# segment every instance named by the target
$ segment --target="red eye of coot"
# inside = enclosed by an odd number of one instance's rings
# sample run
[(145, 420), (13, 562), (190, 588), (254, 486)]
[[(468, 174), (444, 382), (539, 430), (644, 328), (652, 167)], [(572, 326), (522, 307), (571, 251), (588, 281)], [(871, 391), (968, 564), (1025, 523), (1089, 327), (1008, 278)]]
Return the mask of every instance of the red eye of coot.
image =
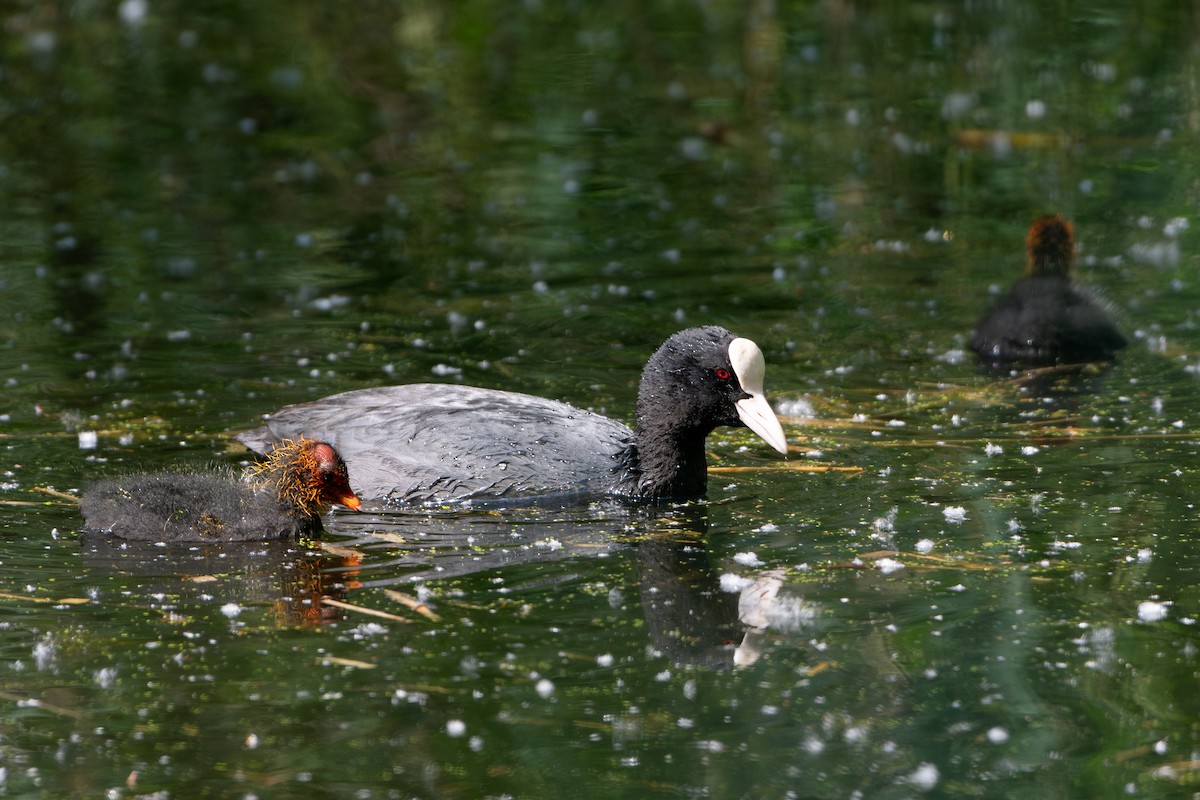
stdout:
[(729, 371), (723, 368), (716, 368), (715, 373), (716, 377), (721, 380), (728, 380), (730, 376)]

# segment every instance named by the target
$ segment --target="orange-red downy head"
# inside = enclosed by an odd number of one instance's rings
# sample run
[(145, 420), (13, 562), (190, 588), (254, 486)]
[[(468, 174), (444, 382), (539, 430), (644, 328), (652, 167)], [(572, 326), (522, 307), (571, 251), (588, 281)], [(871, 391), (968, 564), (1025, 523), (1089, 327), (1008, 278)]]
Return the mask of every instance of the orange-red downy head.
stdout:
[(1072, 224), (1058, 214), (1042, 216), (1033, 221), (1029, 229), (1026, 242), (1028, 260), (1025, 275), (1034, 276), (1068, 275), (1074, 258), (1074, 241)]
[(312, 447), (311, 451), (315, 464), (321, 499), (327, 503), (336, 503), (356, 511), (360, 510), (361, 502), (350, 486), (347, 466), (341, 457), (331, 445), (325, 442), (316, 442)]

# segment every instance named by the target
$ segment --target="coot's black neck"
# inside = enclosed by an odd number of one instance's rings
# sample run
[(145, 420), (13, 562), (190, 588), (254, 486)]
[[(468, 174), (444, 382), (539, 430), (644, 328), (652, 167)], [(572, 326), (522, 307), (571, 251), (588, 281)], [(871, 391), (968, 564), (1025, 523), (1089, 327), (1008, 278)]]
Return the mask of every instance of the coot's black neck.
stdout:
[(634, 458), (635, 495), (647, 499), (693, 499), (705, 496), (707, 485), (707, 473), (705, 449), (705, 431), (675, 429), (640, 419), (635, 433)]

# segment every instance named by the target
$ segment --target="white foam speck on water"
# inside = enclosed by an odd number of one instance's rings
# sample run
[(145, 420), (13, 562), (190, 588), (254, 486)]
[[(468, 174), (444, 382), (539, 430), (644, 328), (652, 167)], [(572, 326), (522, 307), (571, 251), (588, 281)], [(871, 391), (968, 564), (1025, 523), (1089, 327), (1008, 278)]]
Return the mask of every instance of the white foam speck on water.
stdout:
[(115, 682), (117, 674), (117, 670), (112, 667), (106, 667), (99, 670), (94, 673), (94, 678), (97, 684), (102, 688), (111, 688)]
[(734, 554), (733, 559), (736, 562), (743, 565), (752, 567), (757, 566), (762, 566), (764, 563), (754, 552), (748, 551)]
[(1136, 262), (1143, 263), (1159, 267), (1172, 267), (1178, 265), (1181, 259), (1181, 249), (1178, 241), (1173, 238), (1166, 241), (1144, 242), (1133, 243), (1128, 250), (1130, 257)]
[(242, 611), (242, 607), (235, 603), (227, 603), (220, 607), (220, 612), (230, 619), (236, 618)]
[(123, 23), (132, 28), (140, 27), (146, 20), (148, 14), (149, 6), (147, 0), (125, 0), (118, 6), (118, 13)]
[(880, 570), (883, 574), (889, 574), (904, 569), (905, 565), (897, 560), (889, 558), (881, 558), (876, 563), (876, 568)]
[(877, 533), (888, 533), (894, 531), (895, 527), (895, 522), (898, 515), (898, 507), (892, 507), (886, 515), (875, 519), (872, 524)]
[(1182, 217), (1175, 217), (1168, 221), (1164, 226), (1163, 233), (1170, 238), (1175, 238), (1179, 236), (1182, 231), (1187, 230), (1190, 226), (1189, 219)]
[(450, 737), (457, 738), (462, 736), (466, 731), (466, 724), (462, 720), (456, 719), (451, 719), (446, 724), (446, 732)]
[(778, 401), (775, 406), (776, 413), (782, 416), (795, 417), (811, 418), (816, 416), (815, 409), (810, 401), (805, 398), (791, 398)]
[(537, 682), (535, 689), (539, 696), (543, 699), (547, 699), (554, 694), (555, 688), (553, 682), (548, 679), (544, 678)]
[(597, 665), (603, 668), (610, 668), (614, 663), (614, 656), (610, 653), (605, 653), (596, 657), (596, 661)]
[(49, 634), (34, 645), (32, 652), (36, 667), (39, 671), (43, 671), (51, 667), (54, 661), (56, 649), (54, 642)]
[(906, 779), (907, 782), (919, 790), (926, 792), (931, 791), (938, 784), (940, 777), (940, 773), (937, 767), (930, 763), (921, 763)]
[(960, 506), (948, 506), (943, 509), (943, 516), (947, 522), (956, 523), (960, 523), (966, 521), (967, 512), (965, 508)]
[(78, 445), (80, 450), (93, 450), (97, 448), (98, 444), (98, 434), (94, 431), (80, 431), (78, 434)]
[(369, 622), (358, 626), (350, 631), (351, 637), (357, 640), (361, 640), (373, 636), (386, 633), (388, 629), (379, 623)]
[(921, 538), (915, 545), (916, 552), (920, 554), (928, 554), (934, 549), (935, 545), (933, 540), (926, 538)]
[(1137, 610), (1138, 618), (1145, 622), (1154, 622), (1162, 620), (1167, 616), (1168, 610), (1166, 603), (1151, 601), (1144, 601), (1138, 604)]
[(753, 581), (743, 576), (732, 573), (725, 573), (720, 576), (719, 584), (722, 591), (733, 593), (739, 592), (746, 587), (751, 585)]
[(1027, 445), (1022, 447), (1021, 450), (1022, 455), (1031, 456), (1036, 454), (1040, 452), (1040, 448), (1036, 446), (1031, 446)]
[(1010, 736), (1007, 730), (1002, 727), (997, 726), (989, 729), (986, 733), (987, 740), (993, 744), (1002, 744), (1008, 741)]
[(987, 456), (990, 456), (1002, 454), (1005, 450), (1002, 446), (988, 442), (985, 446), (984, 451)]
[(347, 295), (333, 294), (328, 296), (314, 299), (309, 304), (311, 308), (321, 311), (332, 311), (346, 306), (350, 304), (352, 298)]
[(962, 364), (966, 359), (966, 351), (960, 348), (953, 348), (935, 357), (936, 360), (953, 365)]

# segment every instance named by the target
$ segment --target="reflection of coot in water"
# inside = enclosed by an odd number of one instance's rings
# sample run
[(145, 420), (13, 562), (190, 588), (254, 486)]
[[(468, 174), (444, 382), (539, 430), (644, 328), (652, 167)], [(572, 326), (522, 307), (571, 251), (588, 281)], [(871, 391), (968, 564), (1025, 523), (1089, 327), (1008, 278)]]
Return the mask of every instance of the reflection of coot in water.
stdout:
[(243, 481), (228, 473), (202, 473), (166, 472), (107, 479), (86, 490), (81, 503), (86, 530), (109, 533), (120, 538), (155, 541), (239, 541), (289, 538), (321, 530), (319, 517), (335, 502), (356, 510), (361, 503), (349, 486), (346, 465), (331, 445), (304, 438), (280, 442), (261, 463), (249, 469)]
[[(348, 553), (335, 554), (303, 546), (302, 542), (285, 540), (228, 542), (181, 542), (163, 543), (122, 539), (103, 533), (85, 531), (80, 543), (83, 565), (90, 571), (128, 578), (121, 582), (129, 601), (142, 606), (167, 609), (186, 609), (189, 616), (207, 609), (214, 615), (226, 604), (272, 610), (275, 621), (281, 626), (313, 626), (341, 620), (345, 615), (341, 609), (323, 602), (327, 597), (344, 601), (347, 589), (356, 587), (355, 556)], [(266, 621), (261, 614), (253, 624)]]
[(706, 489), (705, 436), (719, 426), (747, 426), (780, 452), (787, 452), (786, 438), (763, 393), (764, 359), (757, 345), (717, 326), (685, 330), (670, 337), (648, 361), (639, 387), (636, 432), (616, 421), (563, 403), (527, 395), (465, 386), (421, 384), (358, 390), (284, 408), (266, 417), (266, 427), (236, 437), (257, 453), (275, 438), (317, 429), (341, 452), (353, 472), (362, 497), (404, 504), (532, 498), (614, 496), (653, 499), (688, 499), (702, 496)]
[(1031, 225), (1026, 241), (1028, 260), (1025, 274), (979, 323), (969, 345), (985, 361), (996, 363), (1019, 363), (1032, 366), (1109, 360), (1127, 342), (1116, 328), (1102, 303), (1073, 282), (1070, 274), (1074, 257), (1073, 229), (1070, 223), (1057, 214), (1038, 217)]
[(654, 647), (677, 663), (720, 669), (754, 665), (774, 638), (792, 635), (816, 626), (821, 608), (795, 592), (783, 592), (785, 573), (782, 569), (757, 570), (748, 574), (724, 573), (712, 561), (697, 527), (693, 536), (683, 533), (681, 537), (645, 537), (635, 541), (643, 615)]
[(646, 538), (635, 543), (639, 573), (638, 578), (643, 616), (653, 645), (675, 663), (726, 669), (734, 665), (734, 643), (740, 639), (743, 632), (738, 622), (738, 595), (725, 592), (720, 588), (720, 573), (710, 561), (709, 554), (701, 538), (667, 538), (659, 536)]

